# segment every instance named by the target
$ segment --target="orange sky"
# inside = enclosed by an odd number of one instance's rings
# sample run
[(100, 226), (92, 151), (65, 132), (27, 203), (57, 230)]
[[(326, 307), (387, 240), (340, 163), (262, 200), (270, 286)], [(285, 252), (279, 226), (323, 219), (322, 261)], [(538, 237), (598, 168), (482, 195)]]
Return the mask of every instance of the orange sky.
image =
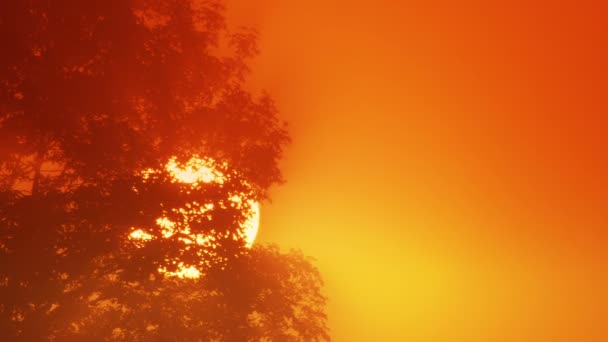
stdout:
[(283, 166), (288, 183), (273, 190), (273, 204), (263, 206), (260, 240), (298, 248), (315, 258), (326, 280), (332, 336), (338, 341), (608, 341), (608, 55), (606, 9), (599, 4), (548, 4), (495, 6), (486, 1), (475, 3), (449, 2), (278, 0), (247, 1), (229, 0), (230, 23), (252, 25), (261, 32), (261, 55), (254, 62), (252, 84), (273, 94), (284, 118), (290, 122), (293, 141)]

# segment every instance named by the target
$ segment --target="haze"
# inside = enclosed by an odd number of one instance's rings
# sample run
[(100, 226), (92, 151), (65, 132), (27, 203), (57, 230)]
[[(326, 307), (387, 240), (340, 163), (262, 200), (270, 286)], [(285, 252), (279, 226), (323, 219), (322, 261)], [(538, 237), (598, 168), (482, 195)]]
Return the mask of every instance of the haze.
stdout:
[(287, 1), (270, 0), (252, 2), (228, 1), (229, 21), (259, 29), (261, 55), (253, 62), (253, 87), (267, 90), (276, 98), (283, 118), (289, 121), (293, 141), (283, 167), (288, 182), (272, 191), (273, 204), (263, 207), (259, 240), (300, 248), (315, 257), (326, 282), (330, 325), (334, 341), (600, 341), (608, 339), (607, 251), (608, 204), (607, 111), (607, 61), (605, 8), (601, 4), (511, 3), (501, 7), (490, 3), (419, 2)]

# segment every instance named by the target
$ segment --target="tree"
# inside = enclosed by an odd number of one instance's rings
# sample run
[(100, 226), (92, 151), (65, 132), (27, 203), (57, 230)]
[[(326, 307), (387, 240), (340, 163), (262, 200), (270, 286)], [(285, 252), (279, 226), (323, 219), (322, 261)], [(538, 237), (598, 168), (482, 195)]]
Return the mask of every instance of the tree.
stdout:
[[(0, 4), (0, 44), (6, 52), (0, 55), (0, 320), (0, 329), (9, 340), (160, 340), (327, 339), (319, 274), (301, 254), (281, 254), (274, 247), (248, 249), (238, 234), (247, 215), (241, 204), (266, 199), (269, 186), (282, 181), (278, 165), (288, 135), (268, 94), (254, 98), (244, 87), (248, 59), (256, 53), (255, 33), (245, 29), (231, 34), (224, 23), (221, 2), (198, 0), (112, 0), (92, 3), (77, 0), (37, 1), (6, 1)], [(195, 185), (177, 182), (166, 167), (168, 160), (183, 163), (198, 155), (224, 176), (221, 182), (203, 182)], [(197, 280), (182, 280), (159, 273), (159, 269), (173, 270), (180, 265), (204, 268), (205, 276)], [(133, 244), (128, 235), (138, 226), (155, 238), (142, 245)], [(214, 236), (216, 244), (185, 244), (187, 238), (195, 235)], [(178, 227), (170, 237), (165, 234), (159, 218), (167, 219)], [(207, 215), (184, 215), (183, 208)], [(193, 303), (206, 304), (193, 311)], [(249, 279), (246, 286), (236, 279)], [(236, 195), (241, 201), (228, 201)]]
[(215, 274), (192, 280), (173, 278), (150, 278), (135, 282), (125, 282), (116, 277), (105, 275), (89, 278), (84, 286), (89, 287), (83, 300), (74, 300), (73, 308), (55, 308), (58, 319), (51, 330), (51, 336), (62, 341), (120, 340), (125, 341), (311, 341), (328, 339), (323, 309), (325, 301), (320, 291), (322, 285), (319, 273), (300, 252), (281, 253), (275, 246), (256, 246), (228, 269), (223, 270), (215, 269)]

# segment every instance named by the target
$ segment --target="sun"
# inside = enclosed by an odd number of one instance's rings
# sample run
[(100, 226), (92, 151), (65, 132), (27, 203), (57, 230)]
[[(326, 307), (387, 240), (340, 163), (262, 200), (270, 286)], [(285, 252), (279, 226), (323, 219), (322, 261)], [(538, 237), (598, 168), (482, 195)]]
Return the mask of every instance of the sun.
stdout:
[[(227, 177), (215, 167), (215, 160), (208, 158), (192, 157), (185, 165), (179, 165), (175, 158), (170, 159), (165, 168), (176, 181), (187, 184), (208, 183), (224, 183)], [(242, 207), (249, 211), (247, 220), (242, 225), (242, 231), (247, 247), (251, 247), (257, 235), (259, 229), (260, 213), (260, 206), (258, 202), (251, 200), (246, 200), (246, 205)], [(231, 197), (230, 200), (236, 203), (242, 204), (243, 200), (241, 196), (237, 194)]]
[[(164, 166), (164, 171), (149, 169), (141, 173), (143, 178), (147, 179), (160, 172), (166, 172), (170, 175), (172, 182), (191, 185), (192, 190), (196, 190), (201, 184), (210, 183), (221, 185), (227, 181), (228, 175), (221, 171), (227, 168), (226, 163), (219, 164), (212, 158), (194, 156), (185, 163), (179, 163), (175, 157), (170, 159)], [(258, 233), (260, 218), (260, 203), (254, 200), (246, 198), (246, 193), (235, 193), (227, 200), (235, 207), (242, 211), (246, 219), (240, 226), (240, 231), (231, 237), (236, 240), (242, 239), (248, 249), (252, 247)], [(191, 233), (189, 225), (181, 225), (179, 229), (177, 224), (166, 217), (159, 217), (156, 221), (156, 225), (161, 229), (162, 237), (167, 238), (179, 233), (179, 240), (183, 242), (187, 249), (189, 245), (198, 245), (206, 247), (214, 247), (218, 244), (214, 235), (197, 234)], [(183, 278), (198, 278), (202, 275), (202, 271), (193, 266), (187, 266), (176, 260), (165, 260), (175, 265), (176, 271), (170, 271), (162, 267), (158, 270), (167, 276)], [(185, 208), (173, 208), (172, 212), (178, 212), (186, 218), (197, 215), (203, 216), (215, 206), (211, 203), (200, 205), (195, 206), (187, 204)], [(140, 247), (155, 238), (143, 229), (133, 227), (128, 238)], [(201, 258), (206, 257), (201, 254)]]

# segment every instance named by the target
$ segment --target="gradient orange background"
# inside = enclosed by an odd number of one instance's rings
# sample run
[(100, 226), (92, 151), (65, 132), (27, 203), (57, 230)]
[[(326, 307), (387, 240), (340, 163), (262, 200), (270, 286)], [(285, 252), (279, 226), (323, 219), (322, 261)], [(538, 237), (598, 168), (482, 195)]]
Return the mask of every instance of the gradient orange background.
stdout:
[(228, 1), (228, 17), (231, 24), (256, 26), (261, 35), (261, 55), (253, 62), (253, 85), (274, 95), (284, 118), (290, 122), (293, 141), (283, 167), (288, 183), (273, 190), (273, 203), (263, 206), (260, 240), (297, 248), (314, 257), (326, 280), (331, 330), (335, 341), (608, 341), (608, 10), (602, 3), (548, 3), (446, 2), (279, 0), (247, 1)]

